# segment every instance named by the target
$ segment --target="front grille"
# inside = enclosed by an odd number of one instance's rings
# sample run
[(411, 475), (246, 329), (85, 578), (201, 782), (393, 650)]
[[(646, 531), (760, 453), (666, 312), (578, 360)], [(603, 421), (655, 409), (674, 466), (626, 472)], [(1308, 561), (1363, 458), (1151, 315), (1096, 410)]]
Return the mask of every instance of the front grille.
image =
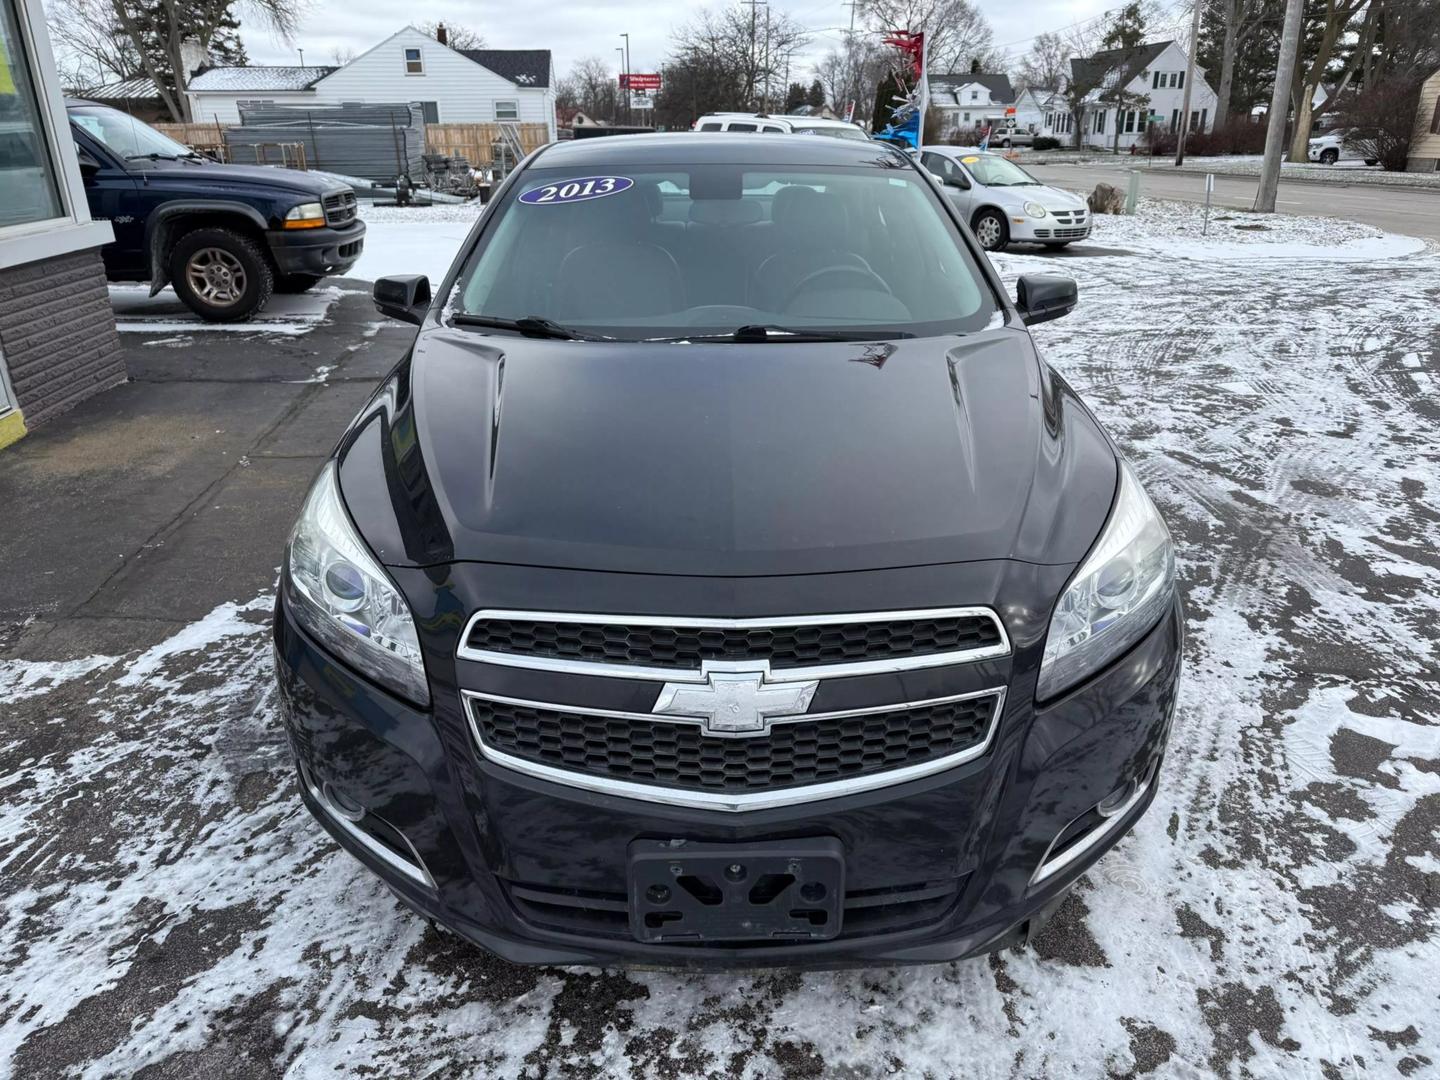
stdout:
[(358, 212), (357, 197), (353, 191), (347, 190), (325, 196), (323, 202), (326, 223), (332, 227), (342, 227), (351, 223), (356, 219)]
[(1076, 210), (1074, 211), (1051, 211), (1053, 216), (1058, 225), (1076, 225), (1083, 224), (1086, 218), (1087, 211), (1083, 210)]
[(699, 724), (624, 715), (595, 715), (469, 696), (472, 719), (483, 746), (514, 758), (571, 773), (674, 790), (723, 794), (767, 792), (857, 778), (946, 758), (983, 745), (1000, 695), (988, 695), (885, 711), (776, 722), (767, 734), (743, 738), (719, 738), (703, 734)]
[(690, 623), (659, 625), (633, 621), (595, 622), (477, 616), (464, 642), (467, 652), (535, 657), (593, 663), (696, 669), (706, 660), (768, 660), (774, 670), (820, 665), (889, 660), (992, 649), (1005, 643), (999, 623), (991, 613), (982, 611), (887, 619), (883, 615), (857, 616), (854, 621), (819, 621), (750, 625)]
[[(502, 879), (502, 885), (521, 918), (532, 926), (550, 931), (622, 939), (631, 938), (626, 893), (517, 882)], [(941, 921), (954, 907), (965, 879), (961, 878), (846, 891), (840, 940), (927, 927)], [(724, 942), (726, 948), (742, 947), (747, 943)], [(760, 941), (748, 944), (763, 946), (769, 942)]]

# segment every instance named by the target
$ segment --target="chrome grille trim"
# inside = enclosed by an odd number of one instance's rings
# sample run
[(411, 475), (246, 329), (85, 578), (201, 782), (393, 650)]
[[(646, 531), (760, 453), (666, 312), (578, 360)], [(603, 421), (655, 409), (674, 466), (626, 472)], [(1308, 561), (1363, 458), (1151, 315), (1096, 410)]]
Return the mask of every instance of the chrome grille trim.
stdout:
[(556, 711), (659, 723), (701, 723), (698, 719), (649, 713), (636, 713), (523, 700), (467, 690), (461, 690), (472, 738), (483, 757), (498, 765), (532, 777), (599, 794), (625, 797), (670, 806), (733, 812), (761, 810), (842, 797), (923, 778), (961, 765), (983, 756), (991, 746), (1006, 702), (1006, 688), (998, 687), (952, 696), (862, 709), (771, 718), (774, 725), (894, 711), (992, 696), (996, 700), (982, 741), (956, 753), (911, 765), (858, 777), (763, 792), (737, 793), (715, 793), (673, 788), (596, 776), (541, 764), (494, 749), (485, 743), (473, 710), (473, 701), (482, 700)]
[(768, 673), (771, 682), (794, 681), (879, 674), (968, 663), (1010, 656), (1012, 647), (1004, 623), (991, 608), (974, 606), (820, 615), (729, 618), (522, 611), (509, 609), (481, 609), (470, 617), (460, 637), (456, 655), (460, 659), (496, 665), (570, 674), (667, 682), (705, 682), (701, 667), (660, 667), (552, 657), (474, 649), (467, 644), (477, 623), (487, 619), (571, 623), (591, 625), (624, 625), (710, 629), (756, 629), (946, 618), (988, 618), (998, 631), (999, 643), (979, 648), (882, 659), (782, 668)]

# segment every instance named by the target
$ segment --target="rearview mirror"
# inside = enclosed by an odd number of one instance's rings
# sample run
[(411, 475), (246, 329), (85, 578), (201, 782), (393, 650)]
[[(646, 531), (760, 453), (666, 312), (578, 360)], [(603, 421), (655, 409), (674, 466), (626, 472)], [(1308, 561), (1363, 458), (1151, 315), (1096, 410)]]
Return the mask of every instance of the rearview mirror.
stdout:
[(1027, 326), (1060, 318), (1068, 314), (1078, 304), (1078, 287), (1073, 279), (1057, 275), (1039, 274), (1029, 274), (1020, 276), (1017, 283), (1016, 304), (1023, 321)]
[(428, 277), (424, 275), (382, 277), (374, 283), (372, 295), (376, 309), (382, 314), (399, 320), (417, 325), (422, 323), (430, 305), (432, 297)]

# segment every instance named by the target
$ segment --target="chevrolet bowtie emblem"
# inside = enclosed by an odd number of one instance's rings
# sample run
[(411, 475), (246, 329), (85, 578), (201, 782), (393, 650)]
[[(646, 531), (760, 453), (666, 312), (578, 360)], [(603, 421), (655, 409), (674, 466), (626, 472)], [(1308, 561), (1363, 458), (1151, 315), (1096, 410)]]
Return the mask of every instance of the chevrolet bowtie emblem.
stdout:
[(652, 710), (656, 714), (703, 718), (702, 730), (705, 734), (730, 737), (761, 735), (769, 731), (771, 718), (805, 714), (818, 686), (818, 680), (783, 682), (770, 682), (768, 663), (705, 661), (702, 666), (703, 682), (671, 682), (664, 685)]

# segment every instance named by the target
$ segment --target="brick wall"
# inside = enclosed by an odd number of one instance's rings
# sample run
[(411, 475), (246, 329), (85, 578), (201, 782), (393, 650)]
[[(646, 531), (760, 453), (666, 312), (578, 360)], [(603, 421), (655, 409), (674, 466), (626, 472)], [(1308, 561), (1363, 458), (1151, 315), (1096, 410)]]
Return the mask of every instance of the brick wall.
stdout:
[(76, 405), (86, 397), (124, 381), (127, 377), (99, 253), (93, 249), (0, 270), (0, 344), (16, 398), (30, 428)]

